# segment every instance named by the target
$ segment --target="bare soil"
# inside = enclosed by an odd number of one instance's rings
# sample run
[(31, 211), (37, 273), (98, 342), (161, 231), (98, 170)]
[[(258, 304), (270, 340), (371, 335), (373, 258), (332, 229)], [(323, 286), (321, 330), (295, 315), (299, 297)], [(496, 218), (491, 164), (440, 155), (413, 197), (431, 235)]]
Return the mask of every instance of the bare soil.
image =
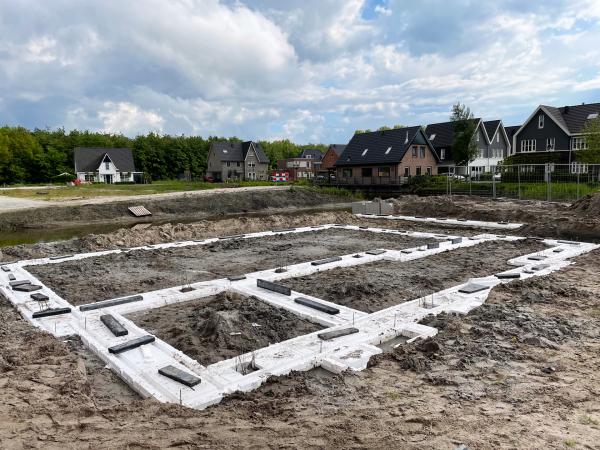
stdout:
[(271, 306), (253, 297), (248, 298), (232, 293), (225, 293), (188, 303), (171, 305), (131, 314), (127, 317), (139, 326), (201, 363), (207, 365), (259, 349), (272, 344), (317, 331), (323, 328), (285, 310)]
[(43, 266), (30, 266), (28, 270), (65, 299), (75, 305), (197, 282), (226, 277), (339, 255), (378, 248), (399, 249), (419, 245), (432, 240), (418, 239), (403, 236), (337, 229), (329, 229), (305, 233), (280, 235), (261, 238), (229, 240), (219, 241), (213, 244), (156, 250), (141, 250)]
[(426, 343), (407, 346), (395, 353), (373, 358), (371, 367), (363, 372), (338, 376), (319, 370), (277, 378), (250, 393), (231, 396), (221, 404), (201, 412), (149, 400), (136, 400), (112, 407), (96, 404), (92, 393), (94, 376), (66, 344), (32, 328), (4, 301), (0, 302), (0, 440), (2, 448), (87, 449), (138, 448), (351, 448), (454, 449), (461, 443), (472, 449), (595, 449), (600, 439), (600, 374), (597, 369), (600, 364), (600, 251), (579, 258), (573, 266), (549, 276), (511, 283), (494, 289), (487, 303), (465, 317), (439, 318), (440, 334)]
[(539, 241), (526, 240), (524, 241), (508, 241), (488, 242), (472, 247), (455, 250), (424, 258), (406, 262), (395, 262), (385, 261), (348, 268), (338, 268), (306, 276), (285, 280), (281, 283), (296, 291), (369, 313), (377, 311), (445, 289), (467, 281), (471, 278), (491, 275), (512, 268), (505, 262), (513, 258), (549, 248)]

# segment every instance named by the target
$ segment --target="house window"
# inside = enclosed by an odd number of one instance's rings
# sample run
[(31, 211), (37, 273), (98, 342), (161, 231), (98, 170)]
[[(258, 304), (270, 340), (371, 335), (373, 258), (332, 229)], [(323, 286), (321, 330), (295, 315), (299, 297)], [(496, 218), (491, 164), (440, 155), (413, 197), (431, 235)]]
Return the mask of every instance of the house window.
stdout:
[(440, 152), (440, 160), (445, 160), (446, 156), (446, 149), (441, 149)]
[(427, 175), (432, 175), (432, 167), (430, 166), (428, 167), (427, 167), (426, 171)]
[(405, 177), (409, 177), (410, 175), (410, 167), (405, 167), (404, 170), (404, 175)]
[(574, 150), (580, 150), (587, 149), (587, 144), (585, 138), (586, 137), (575, 137), (571, 139), (571, 149)]
[(480, 140), (479, 132), (477, 132), (476, 137), (476, 142), (479, 142)]
[(521, 143), (521, 152), (535, 152), (536, 150), (536, 141), (535, 139), (532, 139), (528, 140), (522, 140)]
[(419, 147), (420, 157), (420, 158), (424, 159), (425, 157), (425, 148), (426, 147), (423, 146)]
[(546, 141), (546, 150), (549, 151), (554, 151), (555, 149), (555, 138), (547, 138)]
[(416, 175), (418, 176), (422, 174), (421, 167), (422, 166), (417, 166), (416, 169)]
[(496, 142), (499, 143), (500, 139), (499, 140), (500, 136), (499, 131), (496, 135)]
[(346, 178), (348, 178), (352, 177), (352, 169), (350, 168), (346, 169), (343, 169), (342, 172), (342, 176)]
[(228, 167), (230, 167), (230, 163), (228, 160), (226, 163), (227, 168)]
[(237, 167), (240, 167), (240, 162), (237, 162)]
[(413, 157), (417, 157), (417, 148), (418, 147), (414, 146), (412, 148), (412, 155)]
[(105, 162), (105, 168), (106, 170), (110, 170), (110, 162)]
[(544, 128), (544, 124), (545, 116), (543, 114), (540, 114), (539, 118), (538, 116), (538, 128), (540, 129)]
[(390, 167), (379, 167), (378, 172), (379, 177), (389, 177), (390, 175)]
[(372, 168), (362, 168), (362, 169), (361, 173), (362, 177), (372, 177)]
[(588, 172), (588, 166), (589, 165), (576, 162), (572, 162), (571, 165), (571, 173), (574, 174), (583, 174)]

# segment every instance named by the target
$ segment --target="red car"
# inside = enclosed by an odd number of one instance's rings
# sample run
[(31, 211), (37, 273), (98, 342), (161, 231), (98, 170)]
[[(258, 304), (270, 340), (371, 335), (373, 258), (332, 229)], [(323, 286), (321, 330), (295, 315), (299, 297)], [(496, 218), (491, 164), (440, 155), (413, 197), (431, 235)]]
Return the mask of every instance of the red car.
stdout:
[(213, 183), (214, 182), (214, 178), (211, 176), (205, 175), (203, 178), (204, 181), (209, 183)]

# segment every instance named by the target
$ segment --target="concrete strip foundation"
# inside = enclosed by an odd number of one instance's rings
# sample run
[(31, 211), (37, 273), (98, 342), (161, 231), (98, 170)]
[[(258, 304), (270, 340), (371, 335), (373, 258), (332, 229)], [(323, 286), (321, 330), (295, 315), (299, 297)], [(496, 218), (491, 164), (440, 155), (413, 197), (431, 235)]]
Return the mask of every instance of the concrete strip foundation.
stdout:
[[(437, 248), (420, 247), (373, 254), (367, 252), (342, 256), (326, 264), (316, 266), (309, 262), (288, 266), (285, 272), (277, 273), (272, 269), (261, 271), (230, 279), (215, 280), (192, 284), (193, 291), (181, 292), (182, 286), (144, 293), (142, 300), (130, 302), (102, 302), (98, 308), (75, 308), (30, 274), (24, 267), (39, 264), (51, 264), (127, 251), (121, 250), (80, 254), (57, 260), (47, 258), (3, 264), (8, 270), (0, 270), (0, 292), (15, 306), (22, 316), (35, 326), (56, 336), (79, 335), (84, 343), (130, 386), (143, 396), (200, 409), (219, 402), (228, 393), (255, 389), (271, 377), (318, 367), (337, 373), (349, 370), (364, 370), (371, 356), (382, 352), (377, 345), (400, 336), (413, 340), (435, 335), (437, 329), (416, 323), (426, 316), (439, 313), (464, 314), (484, 303), (491, 288), (499, 284), (551, 273), (571, 264), (570, 259), (600, 247), (594, 244), (551, 240), (544, 240), (549, 249), (530, 255), (524, 255), (507, 262), (515, 268), (502, 273), (470, 280), (466, 283), (374, 313), (369, 314), (293, 291), (290, 296), (257, 287), (258, 279), (271, 283), (335, 268), (349, 267), (379, 261), (408, 261), (490, 241), (524, 239), (516, 236), (479, 235), (468, 239), (453, 236), (337, 224), (336, 227), (373, 233), (384, 233), (437, 239), (440, 243)], [(324, 330), (305, 335), (207, 366), (201, 364), (135, 325), (122, 314), (208, 297), (225, 291), (233, 291), (290, 311), (299, 316), (328, 327)], [(13, 290), (9, 284), (8, 273), (40, 287), (49, 309), (70, 309), (67, 313), (37, 318), (40, 306), (28, 293)], [(300, 233), (329, 228), (335, 225), (326, 225), (243, 235), (240, 240), (285, 233)], [(215, 243), (218, 238), (199, 241), (178, 242), (137, 248), (143, 250)], [(116, 336), (101, 318), (110, 315), (128, 334)], [(239, 367), (253, 364), (254, 372), (243, 374)], [(318, 336), (324, 333), (336, 335), (335, 339), (323, 340)], [(497, 224), (489, 228), (507, 228), (506, 224)], [(310, 301), (297, 303), (299, 297)], [(314, 308), (315, 303), (326, 308)]]

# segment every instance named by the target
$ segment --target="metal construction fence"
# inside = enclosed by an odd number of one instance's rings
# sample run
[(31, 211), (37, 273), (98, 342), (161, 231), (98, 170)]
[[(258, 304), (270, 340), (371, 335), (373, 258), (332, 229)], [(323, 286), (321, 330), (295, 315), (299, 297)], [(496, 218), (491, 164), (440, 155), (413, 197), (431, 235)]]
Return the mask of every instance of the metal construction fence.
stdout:
[(498, 165), (488, 172), (484, 172), (481, 167), (461, 166), (452, 166), (443, 169), (448, 171), (437, 175), (424, 175), (408, 177), (364, 177), (342, 178), (335, 182), (338, 186), (347, 187), (389, 186), (395, 192), (415, 193), (421, 195), (476, 195), (494, 198), (507, 198), (565, 202), (573, 202), (589, 194), (600, 191), (600, 164), (589, 164), (573, 163), (571, 164), (544, 164)]

